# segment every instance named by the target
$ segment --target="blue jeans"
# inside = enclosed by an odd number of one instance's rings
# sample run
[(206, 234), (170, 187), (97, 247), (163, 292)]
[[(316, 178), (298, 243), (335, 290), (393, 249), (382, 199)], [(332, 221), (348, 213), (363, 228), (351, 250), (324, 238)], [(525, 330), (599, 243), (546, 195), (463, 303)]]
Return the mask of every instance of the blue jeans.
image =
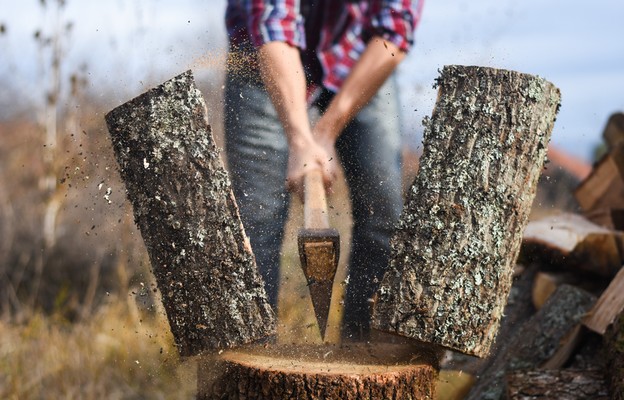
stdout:
[[(370, 329), (371, 299), (387, 267), (389, 254), (389, 238), (398, 219), (401, 207), (400, 130), (398, 96), (395, 79), (391, 77), (376, 95), (358, 114), (342, 133), (336, 144), (349, 187), (353, 218), (353, 229), (349, 267), (349, 277), (345, 296), (342, 338), (367, 339)], [(260, 273), (264, 279), (270, 303), (277, 310), (280, 253), (289, 203), (289, 195), (285, 188), (288, 146), (284, 132), (272, 103), (263, 85), (258, 79), (241, 74), (228, 73), (226, 77), (224, 110), (225, 124), (226, 152), (234, 191), (246, 232), (250, 239)], [(331, 99), (327, 91), (316, 106), (322, 113)]]

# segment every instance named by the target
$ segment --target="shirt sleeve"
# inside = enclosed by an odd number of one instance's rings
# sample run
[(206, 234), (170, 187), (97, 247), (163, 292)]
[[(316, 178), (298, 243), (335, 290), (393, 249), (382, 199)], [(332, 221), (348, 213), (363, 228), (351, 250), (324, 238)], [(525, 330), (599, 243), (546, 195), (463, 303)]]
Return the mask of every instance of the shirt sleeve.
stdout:
[(251, 42), (257, 47), (272, 41), (281, 41), (293, 46), (303, 49), (305, 48), (305, 40), (304, 25), (300, 10), (299, 4), (300, 0), (245, 0), (248, 18), (247, 22), (247, 26)]
[(373, 2), (371, 9), (371, 26), (373, 33), (396, 45), (403, 51), (408, 51), (414, 41), (414, 31), (420, 19), (424, 0), (377, 0)]

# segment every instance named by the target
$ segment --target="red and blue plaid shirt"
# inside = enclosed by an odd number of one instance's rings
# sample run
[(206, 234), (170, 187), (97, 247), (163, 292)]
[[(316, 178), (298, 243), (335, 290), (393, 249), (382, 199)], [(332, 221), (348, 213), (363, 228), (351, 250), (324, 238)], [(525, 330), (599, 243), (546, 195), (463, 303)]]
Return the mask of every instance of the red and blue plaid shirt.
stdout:
[(320, 84), (333, 91), (337, 91), (364, 50), (368, 41), (374, 36), (379, 36), (396, 45), (403, 51), (407, 51), (413, 43), (413, 32), (419, 21), (424, 0), (371, 0), (367, 1), (339, 0), (228, 0), (226, 15), (226, 24), (231, 45), (235, 48), (256, 48), (267, 42), (276, 41), (285, 42), (300, 49), (304, 65), (310, 81), (315, 84)]

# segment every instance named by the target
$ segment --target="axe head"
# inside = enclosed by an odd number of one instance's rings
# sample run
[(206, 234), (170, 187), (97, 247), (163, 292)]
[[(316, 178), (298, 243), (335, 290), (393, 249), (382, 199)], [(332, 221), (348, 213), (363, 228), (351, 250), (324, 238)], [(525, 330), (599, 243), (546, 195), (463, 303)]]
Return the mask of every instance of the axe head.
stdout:
[(338, 231), (332, 228), (326, 229), (304, 229), (299, 230), (298, 237), (298, 245), (301, 264), (304, 274), (307, 280), (316, 318), (318, 323), (322, 339), (324, 339), (329, 311), (330, 307), (333, 283), (339, 261), (340, 240)]

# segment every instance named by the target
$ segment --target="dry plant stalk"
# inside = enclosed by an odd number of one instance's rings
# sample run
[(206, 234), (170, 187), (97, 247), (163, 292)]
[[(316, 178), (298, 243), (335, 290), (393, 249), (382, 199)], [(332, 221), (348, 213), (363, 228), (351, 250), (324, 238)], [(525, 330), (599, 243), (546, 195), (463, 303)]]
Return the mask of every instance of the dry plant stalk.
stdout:
[(541, 78), (516, 72), (482, 67), (445, 66), (437, 83), (439, 87), (438, 99), (431, 119), (425, 122), (424, 150), (418, 174), (409, 192), (397, 230), (393, 238), (391, 263), (378, 291), (373, 320), (374, 328), (457, 350), (464, 353), (482, 357), (487, 355), (496, 335), (511, 286), (513, 269), (546, 154), (546, 150), (560, 101), (559, 89)]

